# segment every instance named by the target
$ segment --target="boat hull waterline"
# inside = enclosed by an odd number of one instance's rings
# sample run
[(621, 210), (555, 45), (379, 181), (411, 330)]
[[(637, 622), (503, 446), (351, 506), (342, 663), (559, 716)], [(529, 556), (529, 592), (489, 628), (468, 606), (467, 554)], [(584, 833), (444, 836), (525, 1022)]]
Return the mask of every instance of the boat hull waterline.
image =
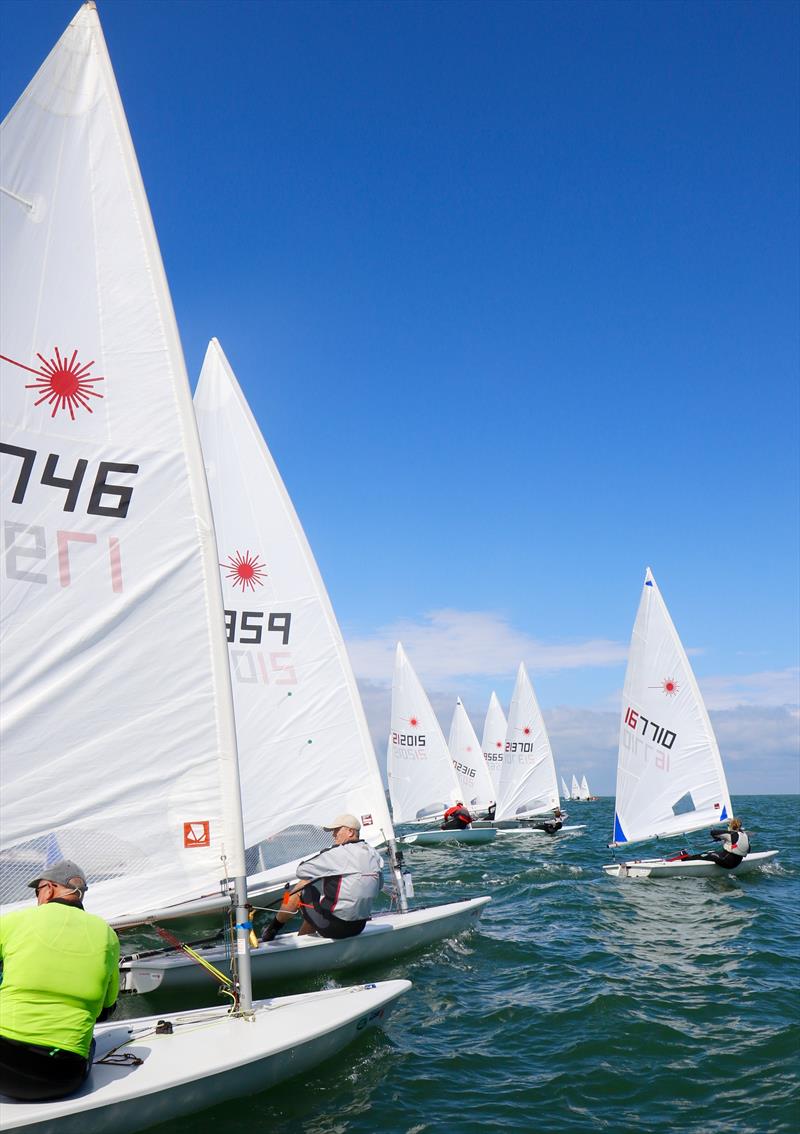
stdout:
[[(474, 927), (491, 898), (483, 897), (430, 908), (376, 915), (357, 937), (341, 940), (331, 940), (311, 935), (298, 936), (296, 932), (282, 932), (274, 940), (251, 951), (251, 970), (253, 983), (301, 978), (351, 967), (383, 962), (413, 950), (464, 932)], [(121, 987), (127, 992), (144, 995), (193, 989), (216, 989), (216, 982), (208, 972), (184, 954), (171, 952), (164, 956), (124, 962), (121, 967)], [(229, 970), (225, 952), (221, 947), (196, 950), (200, 956), (227, 974)]]
[(548, 832), (544, 828), (523, 824), (517, 827), (502, 827), (497, 829), (498, 836), (502, 836), (526, 834), (545, 835), (549, 837), (555, 837), (565, 834), (572, 834), (585, 830), (587, 824), (571, 824), (565, 825), (553, 832)]
[[(173, 1029), (171, 1034), (155, 1033), (158, 1016), (96, 1027), (97, 1050), (91, 1076), (82, 1090), (62, 1100), (31, 1103), (4, 1099), (0, 1104), (0, 1128), (7, 1134), (22, 1130), (39, 1134), (84, 1134), (88, 1130), (113, 1130), (115, 1134), (127, 1134), (246, 1095), (259, 1093), (326, 1060), (348, 1045), (359, 1033), (382, 1022), (398, 997), (412, 987), (409, 981), (399, 980), (256, 1002), (254, 1019), (250, 1022), (232, 1017), (221, 1007), (167, 1015)], [(144, 1061), (136, 1067), (96, 1063), (119, 1046)]]
[(652, 859), (634, 860), (619, 864), (610, 864), (603, 867), (605, 873), (613, 877), (644, 878), (700, 878), (732, 876), (737, 877), (751, 872), (763, 866), (778, 855), (778, 850), (751, 853), (734, 870), (726, 869), (708, 860)]

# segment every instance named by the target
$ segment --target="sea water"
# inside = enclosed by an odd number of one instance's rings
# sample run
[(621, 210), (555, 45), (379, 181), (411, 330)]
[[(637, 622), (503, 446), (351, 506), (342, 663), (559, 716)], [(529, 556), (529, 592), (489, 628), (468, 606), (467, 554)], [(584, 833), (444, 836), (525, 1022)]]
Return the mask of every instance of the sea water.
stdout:
[[(756, 850), (779, 848), (779, 858), (751, 876), (700, 880), (619, 880), (605, 876), (614, 801), (569, 804), (570, 822), (587, 823), (585, 832), (551, 838), (541, 835), (501, 836), (488, 847), (411, 851), (417, 905), (490, 893), (492, 901), (475, 932), (376, 968), (287, 985), (286, 993), (405, 976), (415, 983), (380, 1030), (367, 1034), (333, 1060), (271, 1091), (154, 1128), (162, 1134), (298, 1134), (425, 1134), (429, 1132), (536, 1131), (540, 1134), (609, 1131), (619, 1134), (796, 1134), (800, 1127), (800, 1034), (799, 961), (800, 796), (754, 796), (735, 800)], [(702, 851), (716, 847), (703, 831), (682, 841)], [(646, 856), (653, 847), (645, 844), (627, 857)]]

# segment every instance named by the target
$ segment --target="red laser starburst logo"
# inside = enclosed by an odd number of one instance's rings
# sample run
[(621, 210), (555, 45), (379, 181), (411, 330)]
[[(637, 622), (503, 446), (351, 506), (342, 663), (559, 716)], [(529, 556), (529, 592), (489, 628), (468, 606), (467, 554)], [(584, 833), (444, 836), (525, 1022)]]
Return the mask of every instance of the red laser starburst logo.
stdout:
[(41, 365), (37, 370), (1, 354), (0, 359), (36, 375), (37, 381), (24, 387), (42, 393), (35, 403), (36, 407), (46, 402), (51, 408), (51, 417), (55, 417), (59, 410), (67, 411), (74, 422), (77, 408), (82, 408), (89, 413), (93, 412), (89, 399), (105, 396), (92, 388), (94, 384), (105, 380), (103, 376), (88, 377), (95, 360), (83, 364), (78, 361), (76, 348), (69, 359), (55, 347), (54, 356), (47, 360), (42, 354), (36, 353)]
[(651, 689), (659, 689), (669, 697), (673, 697), (679, 692), (680, 686), (675, 679), (669, 677), (662, 680), (660, 684), (648, 687)]
[(499, 740), (496, 743), (496, 748), (498, 748), (499, 749), (503, 747), (503, 742)]
[(405, 722), (413, 728), (417, 728), (419, 724), (419, 720), (415, 715), (410, 718)]
[(530, 726), (526, 726), (521, 729), (517, 731), (521, 731), (524, 736), (528, 736), (530, 735), (532, 730), (531, 730)]
[(219, 565), (227, 572), (227, 578), (233, 582), (234, 586), (240, 586), (243, 592), (247, 589), (255, 591), (256, 586), (263, 586), (263, 577), (267, 574), (265, 566), (259, 559), (258, 555), (253, 555), (247, 550), (243, 556), (237, 549), (235, 555), (229, 555), (226, 562)]

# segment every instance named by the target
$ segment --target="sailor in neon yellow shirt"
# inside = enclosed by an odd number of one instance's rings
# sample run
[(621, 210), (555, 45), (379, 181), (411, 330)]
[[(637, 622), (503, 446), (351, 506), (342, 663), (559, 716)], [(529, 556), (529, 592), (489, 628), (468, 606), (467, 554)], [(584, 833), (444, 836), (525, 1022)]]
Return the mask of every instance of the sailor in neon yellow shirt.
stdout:
[(3, 961), (3, 980), (0, 986), (0, 1091), (13, 1097), (31, 1099), (58, 1097), (78, 1089), (88, 1073), (93, 1029), (97, 1018), (107, 1018), (117, 999), (119, 943), (114, 931), (100, 918), (83, 910), (82, 898), (87, 885), (82, 870), (70, 861), (55, 864), (30, 883), (37, 893), (37, 907), (5, 914), (0, 920), (0, 955)]

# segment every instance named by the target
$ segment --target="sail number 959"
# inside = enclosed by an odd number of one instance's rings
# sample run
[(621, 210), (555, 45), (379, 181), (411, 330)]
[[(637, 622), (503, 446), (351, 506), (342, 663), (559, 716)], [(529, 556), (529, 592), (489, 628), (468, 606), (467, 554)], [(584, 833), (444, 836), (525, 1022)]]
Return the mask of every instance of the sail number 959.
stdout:
[[(263, 620), (266, 612), (260, 611), (241, 611), (226, 609), (224, 613), (227, 638), (228, 644), (257, 645), (261, 643), (264, 629)], [(289, 645), (291, 622), (292, 617), (290, 612), (270, 612), (267, 617), (266, 631), (280, 634), (282, 645)]]

